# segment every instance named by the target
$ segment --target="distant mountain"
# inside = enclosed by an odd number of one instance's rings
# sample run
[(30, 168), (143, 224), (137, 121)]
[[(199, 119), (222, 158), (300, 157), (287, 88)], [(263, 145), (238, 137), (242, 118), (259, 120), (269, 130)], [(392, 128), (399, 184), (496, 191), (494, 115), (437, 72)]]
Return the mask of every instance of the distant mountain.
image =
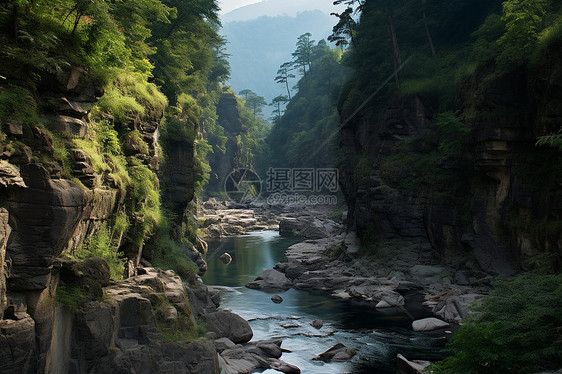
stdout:
[(294, 17), (300, 12), (311, 10), (320, 10), (326, 14), (343, 9), (346, 6), (333, 6), (333, 0), (265, 0), (260, 2), (241, 7), (225, 14), (221, 18), (224, 23), (236, 21), (246, 21), (264, 16), (268, 16), (272, 17), (282, 15)]
[[(291, 60), (291, 54), (295, 49), (295, 45), (299, 36), (307, 32), (311, 33), (313, 39), (317, 41), (328, 38), (337, 19), (320, 10), (300, 12), (294, 16), (279, 16), (273, 17), (265, 16), (246, 21), (224, 22), (222, 32), (229, 42), (226, 49), (230, 55), (231, 75), (230, 84), (236, 92), (247, 88), (266, 98), (268, 102), (280, 94), (286, 94), (284, 86), (273, 81), (280, 64)], [(264, 110), (265, 115), (269, 117), (270, 110)], [(295, 85), (296, 79), (289, 83)], [(308, 0), (297, 0), (304, 2)]]

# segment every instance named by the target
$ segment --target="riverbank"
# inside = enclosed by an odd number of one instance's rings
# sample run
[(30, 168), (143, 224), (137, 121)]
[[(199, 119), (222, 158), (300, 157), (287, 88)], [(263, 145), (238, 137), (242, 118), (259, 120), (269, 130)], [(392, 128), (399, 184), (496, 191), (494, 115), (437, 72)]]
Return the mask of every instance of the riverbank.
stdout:
[[(259, 204), (242, 206), (213, 201), (204, 204), (200, 221), (210, 237), (235, 235), (263, 229), (276, 230), (285, 236), (301, 237), (305, 240), (289, 247), (285, 254), (285, 259), (267, 269), (253, 281), (248, 283), (247, 287), (271, 292), (282, 291), (287, 289), (329, 291), (333, 297), (340, 298), (373, 310), (391, 310), (395, 308), (405, 311), (410, 308), (423, 308), (432, 312), (440, 321), (423, 321), (410, 325), (413, 330), (431, 330), (437, 328), (440, 333), (453, 329), (468, 314), (471, 303), (487, 294), (489, 287), (466, 270), (456, 270), (442, 265), (431, 255), (432, 250), (426, 245), (401, 239), (387, 240), (381, 243), (375, 254), (368, 256), (362, 253), (354, 235), (346, 234), (342, 222), (337, 222), (327, 217), (329, 210), (317, 207), (304, 209), (300, 206), (271, 206)], [(420, 294), (425, 297), (408, 297), (414, 294)]]

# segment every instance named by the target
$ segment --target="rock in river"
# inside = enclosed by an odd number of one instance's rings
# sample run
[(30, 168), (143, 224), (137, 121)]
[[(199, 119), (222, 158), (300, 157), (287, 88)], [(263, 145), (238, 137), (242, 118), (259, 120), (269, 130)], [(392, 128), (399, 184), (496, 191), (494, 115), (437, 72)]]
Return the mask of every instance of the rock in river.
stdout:
[(414, 331), (430, 331), (448, 327), (450, 326), (449, 323), (448, 323), (436, 318), (427, 318), (423, 319), (417, 320), (412, 323), (412, 327)]
[(231, 263), (232, 259), (231, 255), (228, 253), (223, 253), (219, 258), (221, 261), (222, 262), (227, 265), (230, 263)]
[(324, 323), (323, 322), (322, 320), (315, 320), (310, 323), (314, 328), (318, 329), (322, 328)]
[(356, 351), (348, 347), (341, 343), (338, 343), (328, 350), (314, 357), (313, 360), (318, 360), (326, 362), (337, 361), (345, 361), (350, 359), (356, 355)]
[(283, 300), (281, 296), (277, 295), (273, 295), (271, 298), (272, 302), (277, 303), (275, 304), (279, 304), (279, 303), (283, 302)]
[(286, 290), (291, 287), (292, 283), (284, 274), (276, 270), (272, 269), (268, 269), (263, 272), (252, 282), (245, 286), (252, 289), (273, 290)]

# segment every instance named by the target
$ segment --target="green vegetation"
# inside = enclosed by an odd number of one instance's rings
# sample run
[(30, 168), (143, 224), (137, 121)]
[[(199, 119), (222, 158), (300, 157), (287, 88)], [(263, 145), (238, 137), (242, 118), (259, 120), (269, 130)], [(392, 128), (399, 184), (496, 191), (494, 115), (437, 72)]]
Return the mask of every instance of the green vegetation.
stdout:
[(293, 61), (285, 63), (280, 67), (276, 81), (288, 88), (288, 79), (295, 76), (290, 71), (297, 70), (302, 77), (297, 84), (298, 91), (287, 104), (284, 113), (282, 107), (286, 99), (282, 95), (272, 103), (276, 108), (274, 112), (275, 116), (272, 129), (267, 139), (271, 167), (334, 167), (339, 120), (334, 100), (345, 77), (345, 70), (340, 64), (342, 54), (340, 50), (331, 50), (323, 39), (314, 45), (310, 34), (306, 33), (299, 37), (293, 57)]
[(509, 280), (495, 282), (493, 292), (476, 308), (476, 312), (455, 334), (448, 345), (452, 355), (431, 368), (436, 373), (472, 373), (476, 374), (497, 373), (529, 373), (541, 371), (545, 369), (558, 369), (562, 364), (562, 275), (541, 275), (529, 273), (520, 275)]
[(118, 253), (118, 242), (121, 237), (124, 230), (128, 225), (119, 222), (113, 229), (110, 229), (105, 222), (96, 233), (90, 237), (75, 251), (74, 255), (79, 259), (94, 258), (101, 258), (105, 260), (109, 266), (111, 279), (115, 280), (119, 280), (123, 278), (125, 259), (122, 253)]

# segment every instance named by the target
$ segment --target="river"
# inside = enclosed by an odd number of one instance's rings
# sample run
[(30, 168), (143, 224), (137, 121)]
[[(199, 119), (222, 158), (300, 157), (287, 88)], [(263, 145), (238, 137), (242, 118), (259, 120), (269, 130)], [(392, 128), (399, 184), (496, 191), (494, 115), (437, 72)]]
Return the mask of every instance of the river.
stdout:
[[(283, 339), (282, 347), (293, 351), (282, 355), (281, 359), (299, 367), (305, 374), (339, 374), (343, 373), (366, 374), (379, 374), (396, 373), (396, 356), (398, 352), (410, 359), (437, 359), (443, 357), (444, 337), (440, 334), (416, 333), (411, 330), (412, 318), (421, 318), (431, 316), (430, 312), (422, 308), (409, 308), (420, 295), (406, 296), (406, 310), (396, 309), (376, 310), (370, 305), (351, 302), (331, 297), (329, 292), (292, 290), (277, 293), (283, 298), (282, 304), (275, 304), (269, 299), (273, 294), (244, 287), (265, 269), (271, 268), (284, 258), (284, 251), (299, 239), (282, 237), (275, 231), (264, 231), (241, 236), (209, 241), (209, 250), (207, 256), (208, 270), (203, 279), (206, 284), (225, 287), (221, 297), (221, 307), (233, 311), (249, 321), (254, 333), (254, 340), (269, 339), (279, 337)], [(314, 356), (327, 350), (340, 341), (358, 352), (351, 361), (326, 363), (311, 360)], [(223, 264), (218, 257), (226, 251), (234, 258), (229, 265)], [(324, 326), (318, 330), (311, 326), (310, 322), (317, 319), (324, 320)], [(270, 369), (263, 373), (279, 373)], [(295, 325), (287, 329), (281, 325)]]

